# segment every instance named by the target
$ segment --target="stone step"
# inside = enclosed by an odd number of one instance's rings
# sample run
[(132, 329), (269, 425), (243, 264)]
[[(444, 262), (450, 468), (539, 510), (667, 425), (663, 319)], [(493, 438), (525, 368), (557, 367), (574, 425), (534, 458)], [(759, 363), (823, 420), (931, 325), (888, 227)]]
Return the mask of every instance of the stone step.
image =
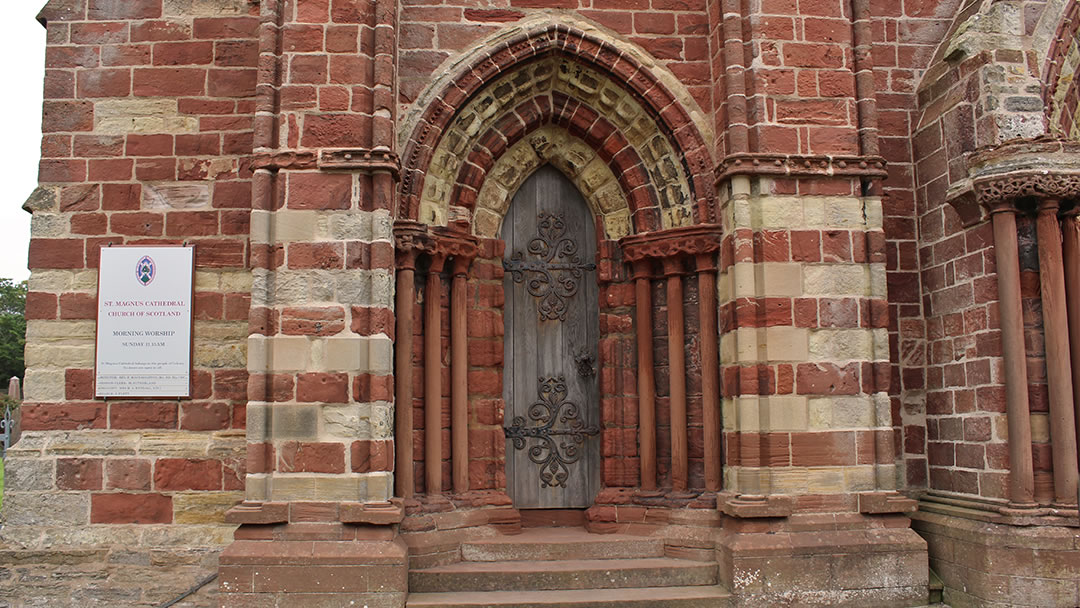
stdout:
[(582, 528), (529, 528), (518, 535), (493, 537), (462, 543), (462, 556), (464, 560), (480, 562), (509, 561), (545, 561), (575, 559), (617, 559), (664, 557), (664, 543), (662, 539), (620, 534), (601, 535), (588, 533)]
[(732, 605), (730, 593), (721, 586), (700, 586), (575, 590), (528, 591), (457, 592), (441, 593), (410, 593), (406, 604), (408, 608), (553, 608), (559, 607), (572, 608), (728, 608)]
[(717, 565), (670, 558), (538, 561), (463, 562), (421, 570), (414, 570), (409, 573), (409, 588), (411, 592), (538, 590), (607, 589), (634, 587), (667, 587), (701, 585), (715, 585), (717, 581)]

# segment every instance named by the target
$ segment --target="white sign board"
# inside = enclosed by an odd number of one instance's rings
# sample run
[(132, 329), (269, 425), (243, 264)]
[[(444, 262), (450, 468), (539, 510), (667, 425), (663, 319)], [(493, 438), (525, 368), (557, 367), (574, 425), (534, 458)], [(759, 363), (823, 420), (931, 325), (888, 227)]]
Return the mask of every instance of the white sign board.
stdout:
[(194, 252), (192, 247), (132, 247), (106, 247), (101, 249), (98, 294), (96, 362), (96, 397), (191, 397), (191, 347)]

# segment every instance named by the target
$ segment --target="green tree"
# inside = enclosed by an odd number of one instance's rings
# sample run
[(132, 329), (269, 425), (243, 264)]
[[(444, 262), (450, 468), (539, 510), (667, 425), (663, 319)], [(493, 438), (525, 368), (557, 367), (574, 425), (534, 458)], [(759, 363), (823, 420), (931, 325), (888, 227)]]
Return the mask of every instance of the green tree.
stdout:
[(15, 283), (9, 279), (0, 279), (0, 387), (5, 387), (11, 377), (16, 376), (22, 378), (24, 374), (24, 353), (26, 326), (24, 314), (27, 290), (26, 282)]

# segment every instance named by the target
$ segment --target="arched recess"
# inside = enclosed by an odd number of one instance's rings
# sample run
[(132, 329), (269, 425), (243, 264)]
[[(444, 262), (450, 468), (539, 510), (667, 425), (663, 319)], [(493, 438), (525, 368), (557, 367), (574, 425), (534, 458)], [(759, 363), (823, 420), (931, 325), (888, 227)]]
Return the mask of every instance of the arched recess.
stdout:
[(562, 170), (585, 195), (607, 238), (714, 221), (713, 162), (704, 136), (704, 115), (678, 81), (648, 60), (644, 51), (629, 51), (627, 42), (616, 44), (598, 29), (583, 23), (556, 24), (547, 20), (519, 24), (496, 34), (472, 53), (458, 60), (444, 78), (435, 81), (419, 99), (416, 113), (404, 122), (402, 192), (398, 217), (441, 226), (464, 212), (474, 216), (473, 229), (477, 235), (494, 236), (516, 186), (532, 172), (517, 163), (549, 162)]
[[(1080, 62), (1080, 0), (1059, 0), (1048, 4), (1033, 37), (1033, 45), (1040, 50), (1044, 46), (1043, 94), (1047, 115), (1048, 131), (1052, 134), (1071, 139), (1080, 139), (1080, 116), (1077, 111), (1080, 100), (1080, 83), (1076, 78)], [(1046, 45), (1039, 44), (1043, 39), (1039, 36), (1044, 32), (1054, 32), (1046, 41)]]

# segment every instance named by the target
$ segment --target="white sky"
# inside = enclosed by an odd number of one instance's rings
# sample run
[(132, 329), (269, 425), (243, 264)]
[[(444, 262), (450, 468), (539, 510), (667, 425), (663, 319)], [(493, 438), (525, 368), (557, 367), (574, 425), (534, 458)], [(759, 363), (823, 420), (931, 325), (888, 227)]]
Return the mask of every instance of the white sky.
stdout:
[(43, 86), (45, 30), (34, 18), (44, 4), (44, 0), (5, 0), (4, 15), (0, 20), (0, 56), (5, 58), (0, 70), (5, 85), (0, 100), (0, 114), (3, 118), (3, 138), (0, 147), (0, 243), (0, 278), (9, 278), (19, 281), (28, 278), (27, 255), (30, 232), (30, 214), (20, 208), (37, 185), (37, 165), (40, 153), (42, 92)]

